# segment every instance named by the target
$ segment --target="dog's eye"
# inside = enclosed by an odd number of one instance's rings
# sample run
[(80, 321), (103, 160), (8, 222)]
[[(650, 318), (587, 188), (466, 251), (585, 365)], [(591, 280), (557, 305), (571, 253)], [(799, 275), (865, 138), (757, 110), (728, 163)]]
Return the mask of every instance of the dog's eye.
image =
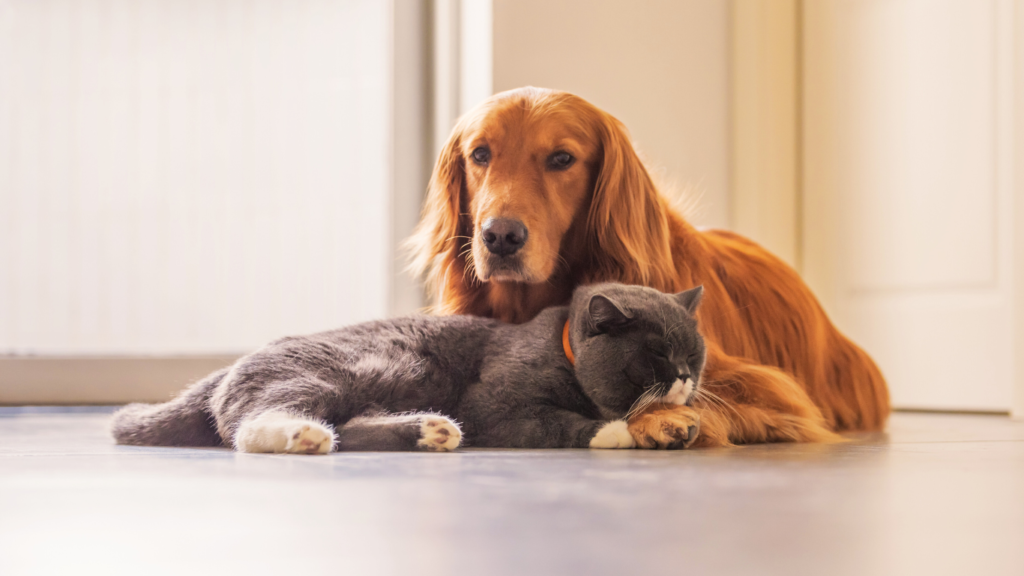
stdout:
[(471, 155), (474, 162), (479, 165), (486, 166), (489, 162), (491, 158), (491, 153), (487, 147), (482, 146), (474, 149)]
[(564, 152), (555, 152), (549, 157), (547, 163), (549, 168), (555, 170), (564, 170), (574, 163), (575, 159), (571, 154)]

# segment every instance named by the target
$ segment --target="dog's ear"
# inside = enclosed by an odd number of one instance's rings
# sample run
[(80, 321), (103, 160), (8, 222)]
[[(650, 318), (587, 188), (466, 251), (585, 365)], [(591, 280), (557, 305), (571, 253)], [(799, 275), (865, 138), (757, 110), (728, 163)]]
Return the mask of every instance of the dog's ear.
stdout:
[(602, 111), (595, 111), (598, 117), (597, 128), (602, 149), (601, 160), (587, 222), (588, 236), (597, 242), (603, 254), (610, 262), (602, 263), (618, 277), (606, 279), (650, 286), (665, 291), (672, 290), (676, 275), (671, 256), (667, 209), (645, 167), (636, 152), (625, 128), (617, 119)]
[(424, 204), (421, 219), (414, 232), (405, 245), (411, 256), (410, 270), (418, 276), (431, 278), (439, 274), (446, 255), (457, 256), (464, 239), (459, 236), (466, 236), (462, 223), (465, 169), (461, 146), (464, 127), (461, 121), (454, 129), (442, 149), (433, 170)]

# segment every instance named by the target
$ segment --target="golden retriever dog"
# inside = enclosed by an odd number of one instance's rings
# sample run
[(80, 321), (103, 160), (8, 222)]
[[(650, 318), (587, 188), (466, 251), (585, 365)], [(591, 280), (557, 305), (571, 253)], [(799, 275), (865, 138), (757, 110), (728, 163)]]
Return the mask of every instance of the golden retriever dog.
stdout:
[(838, 431), (882, 429), (890, 412), (887, 385), (872, 359), (835, 328), (807, 286), (792, 268), (753, 242), (732, 232), (696, 229), (670, 207), (639, 158), (622, 123), (576, 95), (547, 89), (523, 88), (495, 95), (459, 120), (435, 165), (420, 225), (410, 241), (416, 271), (424, 275), (435, 299), (435, 312), (481, 315), (513, 322), (526, 322), (547, 306), (566, 304), (575, 285), (604, 281), (644, 285), (672, 293), (703, 284), (706, 293), (698, 317), (708, 348), (706, 368), (693, 405), (653, 405), (631, 420), (628, 428), (639, 446), (647, 448), (675, 446), (690, 425), (700, 424), (697, 446), (719, 446), (737, 443), (834, 440)]

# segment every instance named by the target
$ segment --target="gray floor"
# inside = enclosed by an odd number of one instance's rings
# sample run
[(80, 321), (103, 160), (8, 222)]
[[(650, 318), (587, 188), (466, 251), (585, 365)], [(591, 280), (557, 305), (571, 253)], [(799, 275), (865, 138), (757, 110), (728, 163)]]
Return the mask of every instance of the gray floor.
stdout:
[(223, 450), (114, 447), (105, 430), (109, 415), (102, 411), (0, 409), (0, 575), (30, 574), (438, 574), (1024, 574), (1024, 423), (994, 416), (895, 414), (888, 435), (863, 435), (842, 446), (776, 445), (682, 452), (618, 451), (468, 451), (450, 454), (339, 454), (327, 456), (242, 455)]

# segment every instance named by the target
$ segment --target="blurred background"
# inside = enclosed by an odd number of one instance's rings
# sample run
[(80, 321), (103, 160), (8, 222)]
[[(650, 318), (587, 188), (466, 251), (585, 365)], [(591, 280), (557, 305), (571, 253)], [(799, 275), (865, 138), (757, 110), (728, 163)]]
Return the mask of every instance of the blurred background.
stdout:
[(573, 91), (624, 121), (658, 181), (683, 205), (695, 204), (695, 224), (734, 229), (762, 243), (802, 273), (836, 323), (880, 362), (897, 408), (1024, 413), (1024, 6), (1020, 0), (30, 0), (0, 0), (0, 404), (103, 403), (163, 399), (186, 383), (271, 339), (414, 310), (424, 305), (421, 287), (405, 273), (400, 244), (415, 224), (433, 159), (458, 116), (495, 92), (530, 85)]

